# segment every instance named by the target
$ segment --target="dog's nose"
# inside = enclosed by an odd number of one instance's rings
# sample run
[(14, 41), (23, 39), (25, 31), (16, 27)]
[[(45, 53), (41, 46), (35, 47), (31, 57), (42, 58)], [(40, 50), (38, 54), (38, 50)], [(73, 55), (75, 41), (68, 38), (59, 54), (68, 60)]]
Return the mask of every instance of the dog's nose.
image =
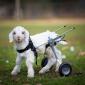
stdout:
[(18, 36), (17, 39), (20, 40), (20, 36)]

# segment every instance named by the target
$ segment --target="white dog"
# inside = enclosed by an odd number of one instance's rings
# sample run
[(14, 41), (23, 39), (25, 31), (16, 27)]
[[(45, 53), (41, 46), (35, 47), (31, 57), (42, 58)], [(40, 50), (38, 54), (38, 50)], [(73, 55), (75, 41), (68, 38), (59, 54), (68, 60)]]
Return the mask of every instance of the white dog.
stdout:
[[(46, 48), (46, 46), (48, 43), (48, 37), (55, 39), (53, 38), (57, 37), (57, 34), (54, 32), (47, 31), (42, 33), (31, 36), (30, 35), (29, 33), (24, 27), (20, 26), (16, 26), (9, 34), (9, 42), (14, 42), (14, 45), (17, 52), (16, 64), (12, 72), (10, 73), (13, 75), (17, 75), (20, 71), (20, 65), (23, 57), (26, 58), (26, 63), (28, 71), (28, 75), (26, 76), (30, 77), (34, 77), (34, 73), (33, 64), (35, 60), (35, 55), (36, 51), (39, 52), (43, 53), (44, 55), (45, 51), (48, 58), (48, 62), (47, 65), (40, 70), (39, 73), (42, 74), (49, 70), (55, 63), (56, 67), (56, 71), (58, 70), (59, 66), (62, 62), (62, 56), (60, 51), (55, 47), (56, 53), (58, 58), (56, 61), (56, 59), (53, 52), (51, 48), (49, 47)], [(59, 42), (62, 44), (66, 44), (67, 43), (63, 41)], [(31, 45), (30, 43), (31, 40)]]

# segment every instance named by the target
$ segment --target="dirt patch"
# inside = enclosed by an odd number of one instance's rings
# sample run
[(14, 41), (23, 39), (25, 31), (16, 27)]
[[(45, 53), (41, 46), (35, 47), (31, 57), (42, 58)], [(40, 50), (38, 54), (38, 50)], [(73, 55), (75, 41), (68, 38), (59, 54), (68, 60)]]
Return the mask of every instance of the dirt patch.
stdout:
[(85, 56), (85, 51), (81, 51), (80, 53), (79, 51), (79, 56)]

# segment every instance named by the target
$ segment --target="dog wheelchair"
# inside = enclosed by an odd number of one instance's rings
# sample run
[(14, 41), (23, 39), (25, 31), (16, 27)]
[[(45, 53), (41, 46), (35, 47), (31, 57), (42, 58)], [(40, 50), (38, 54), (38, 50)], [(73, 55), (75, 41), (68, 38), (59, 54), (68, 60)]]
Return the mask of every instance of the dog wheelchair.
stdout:
[[(53, 47), (55, 46), (61, 41), (64, 39), (66, 33), (68, 33), (68, 32), (73, 30), (74, 28), (74, 27), (66, 31), (60, 35), (58, 36), (54, 39), (53, 39), (49, 37), (48, 38), (48, 44), (51, 48), (55, 56), (55, 57), (57, 61), (58, 57), (56, 53), (56, 49)], [(69, 76), (72, 72), (72, 68), (71, 64), (66, 62), (62, 62), (59, 67), (58, 71), (61, 77), (62, 76)], [(46, 66), (48, 62), (48, 59), (49, 58), (45, 57), (42, 59), (41, 66), (42, 67)]]

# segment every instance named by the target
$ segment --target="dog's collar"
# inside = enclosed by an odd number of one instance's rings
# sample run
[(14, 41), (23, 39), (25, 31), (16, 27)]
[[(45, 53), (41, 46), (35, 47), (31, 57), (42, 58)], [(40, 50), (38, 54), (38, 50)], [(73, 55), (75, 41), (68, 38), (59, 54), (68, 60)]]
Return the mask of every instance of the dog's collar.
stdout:
[(30, 45), (28, 44), (26, 47), (26, 48), (18, 50), (17, 51), (18, 53), (22, 53), (29, 49), (30, 49)]

